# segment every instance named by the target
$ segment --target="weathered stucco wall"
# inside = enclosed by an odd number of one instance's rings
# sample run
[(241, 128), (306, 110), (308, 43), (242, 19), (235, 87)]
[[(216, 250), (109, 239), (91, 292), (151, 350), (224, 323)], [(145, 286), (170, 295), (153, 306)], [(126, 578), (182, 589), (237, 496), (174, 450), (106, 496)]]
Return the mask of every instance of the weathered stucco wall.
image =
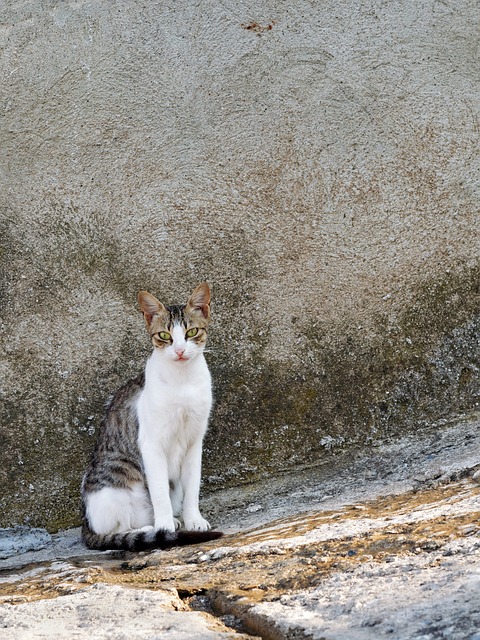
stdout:
[(56, 528), (77, 522), (78, 485), (104, 402), (110, 392), (141, 369), (150, 346), (135, 304), (137, 289), (147, 288), (166, 302), (180, 302), (204, 278), (215, 293), (209, 357), (218, 399), (205, 449), (205, 486), (243, 481), (289, 464), (317, 462), (338, 447), (381, 440), (406, 430), (422, 429), (478, 407), (479, 215), (480, 7), (474, 0), (417, 3), (333, 1), (247, 2), (225, 0), (164, 2), (27, 0), (3, 3), (0, 13), (0, 145), (2, 356), (1, 370), (0, 527), (23, 522)]

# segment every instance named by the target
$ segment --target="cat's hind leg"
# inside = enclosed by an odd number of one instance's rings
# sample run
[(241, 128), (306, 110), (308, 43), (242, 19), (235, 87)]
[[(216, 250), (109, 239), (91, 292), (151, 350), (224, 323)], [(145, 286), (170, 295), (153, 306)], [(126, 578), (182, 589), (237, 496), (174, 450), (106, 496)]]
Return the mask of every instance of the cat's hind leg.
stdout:
[(98, 491), (87, 493), (85, 497), (86, 515), (91, 528), (96, 533), (102, 535), (118, 533), (139, 529), (153, 525), (153, 512), (147, 492), (141, 485), (135, 485), (131, 488), (105, 487)]
[(109, 487), (105, 487), (99, 490), (87, 493), (84, 498), (86, 510), (86, 515), (90, 528), (97, 534), (104, 535), (123, 532), (130, 528), (130, 522), (131, 518), (128, 510), (129, 500), (128, 490)]
[(154, 520), (153, 508), (147, 489), (141, 484), (136, 484), (131, 487), (130, 500), (131, 524), (132, 529), (145, 529), (149, 527), (153, 528)]
[(178, 479), (176, 482), (170, 482), (170, 497), (173, 513), (175, 517), (181, 514), (182, 507), (183, 501), (183, 488), (181, 483)]
[(181, 482), (177, 480), (176, 482), (170, 482), (170, 501), (171, 501), (175, 527), (177, 529), (181, 527), (181, 522), (176, 516), (180, 515), (182, 511), (183, 499), (183, 488)]

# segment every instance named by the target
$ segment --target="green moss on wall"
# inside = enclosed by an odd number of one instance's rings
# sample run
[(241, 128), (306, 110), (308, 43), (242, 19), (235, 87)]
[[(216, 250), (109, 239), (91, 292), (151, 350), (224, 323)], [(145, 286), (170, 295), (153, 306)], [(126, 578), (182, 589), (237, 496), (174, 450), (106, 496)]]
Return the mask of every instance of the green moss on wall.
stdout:
[[(206, 472), (212, 484), (250, 479), (295, 463), (315, 463), (333, 450), (344, 447), (382, 441), (406, 432), (425, 428), (455, 415), (478, 409), (480, 398), (478, 373), (480, 369), (479, 328), (479, 268), (466, 268), (419, 285), (408, 307), (392, 315), (387, 312), (376, 317), (374, 329), (367, 332), (355, 326), (317, 327), (314, 321), (307, 321), (299, 330), (304, 335), (310, 357), (303, 366), (292, 368), (283, 362), (267, 361), (257, 335), (253, 340), (258, 346), (248, 368), (239, 363), (216, 365), (218, 404), (207, 441)], [(223, 460), (235, 454), (236, 466), (226, 470)]]

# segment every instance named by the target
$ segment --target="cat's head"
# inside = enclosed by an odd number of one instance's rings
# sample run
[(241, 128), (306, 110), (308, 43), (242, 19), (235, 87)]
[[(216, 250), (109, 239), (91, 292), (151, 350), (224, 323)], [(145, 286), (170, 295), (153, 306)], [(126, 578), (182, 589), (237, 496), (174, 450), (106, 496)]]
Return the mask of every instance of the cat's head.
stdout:
[(211, 296), (209, 287), (207, 283), (201, 283), (195, 289), (185, 305), (164, 306), (159, 300), (146, 291), (140, 291), (138, 295), (138, 302), (143, 313), (148, 331), (155, 349), (161, 352), (164, 357), (174, 362), (185, 362), (194, 358), (203, 351), (207, 337), (207, 328), (210, 317), (210, 302)]

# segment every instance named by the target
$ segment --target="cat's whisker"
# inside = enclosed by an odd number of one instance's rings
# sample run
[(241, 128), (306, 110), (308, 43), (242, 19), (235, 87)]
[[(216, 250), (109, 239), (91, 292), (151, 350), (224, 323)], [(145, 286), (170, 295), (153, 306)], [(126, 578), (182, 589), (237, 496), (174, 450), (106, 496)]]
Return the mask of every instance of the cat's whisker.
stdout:
[(230, 350), (225, 348), (215, 347), (208, 347), (204, 348), (204, 353), (229, 353), (232, 351)]

